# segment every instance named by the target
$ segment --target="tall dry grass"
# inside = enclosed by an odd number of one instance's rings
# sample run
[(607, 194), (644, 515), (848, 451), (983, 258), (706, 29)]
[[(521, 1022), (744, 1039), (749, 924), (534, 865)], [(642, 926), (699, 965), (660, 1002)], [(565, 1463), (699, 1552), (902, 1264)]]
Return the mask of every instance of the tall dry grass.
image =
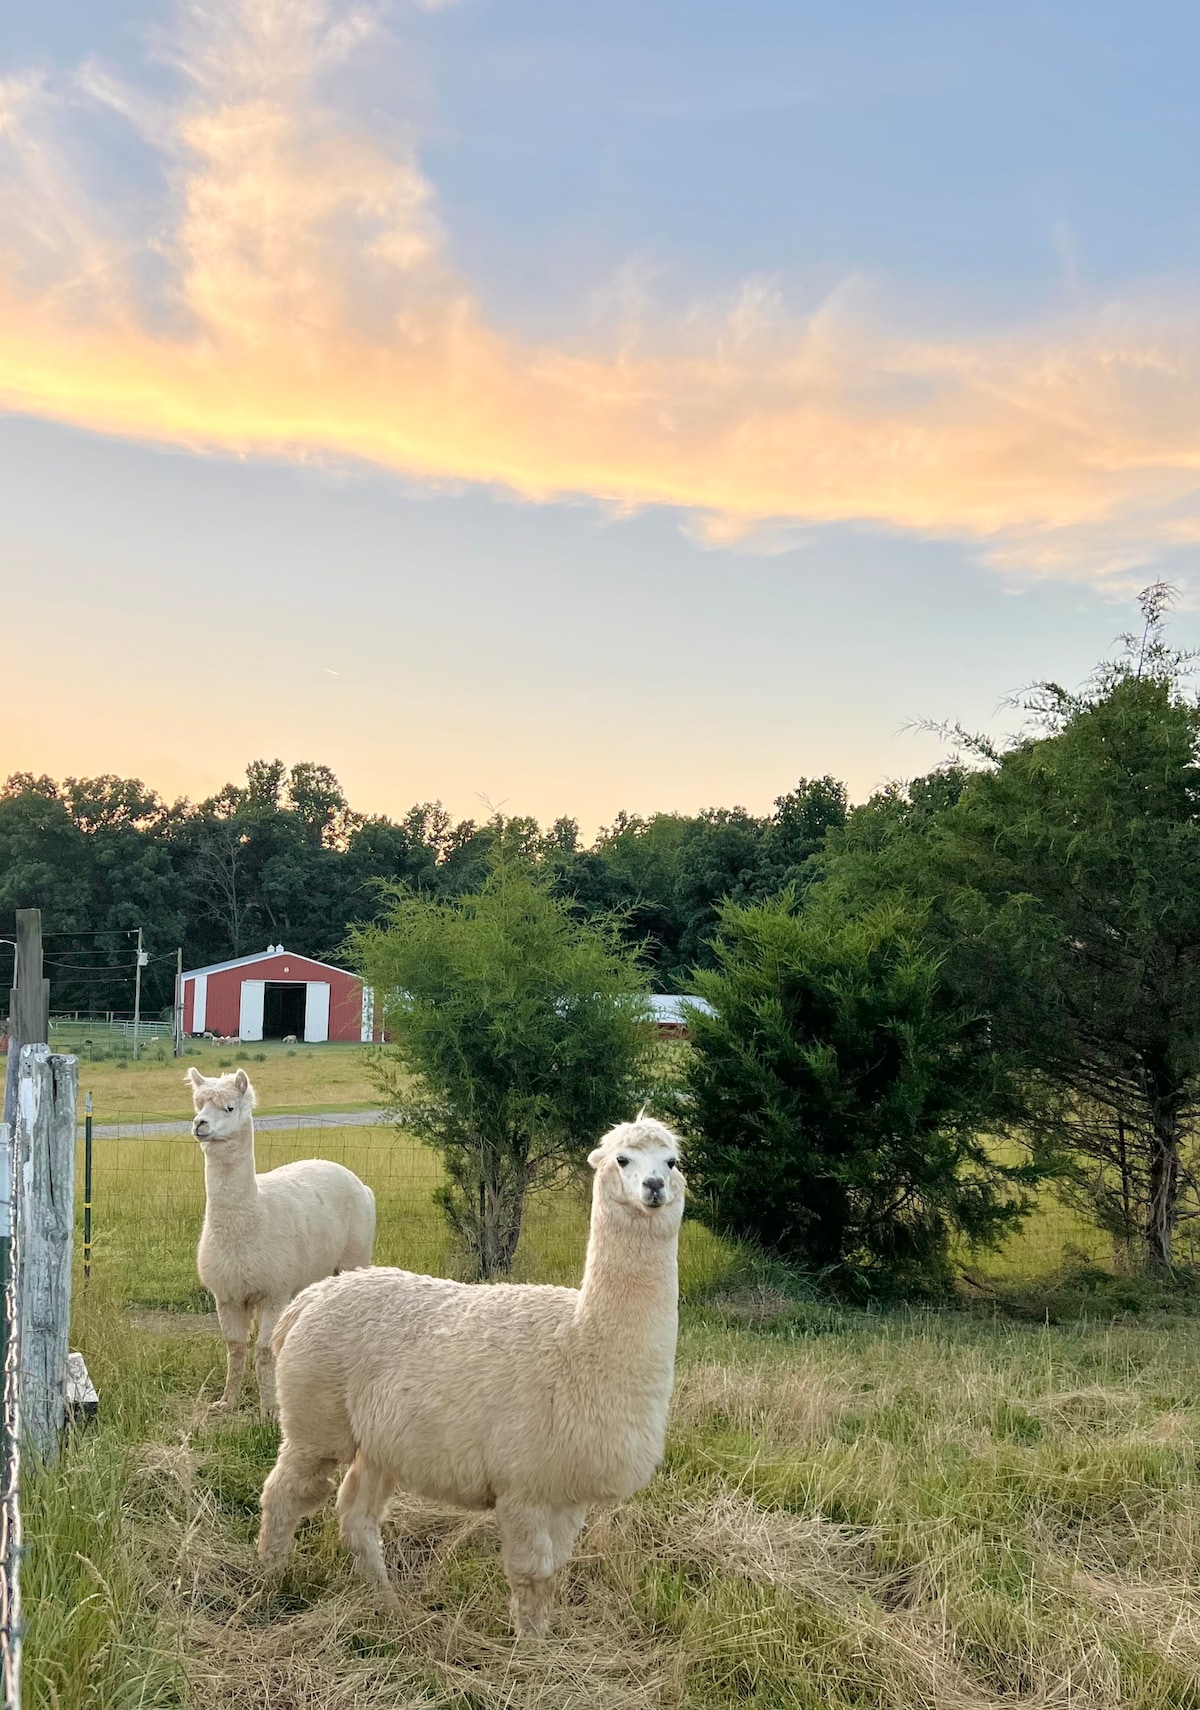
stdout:
[(80, 1304), (76, 1330), (103, 1394), (102, 1418), (28, 1494), (31, 1701), (61, 1710), (186, 1706), (191, 1710), (394, 1710), (397, 1705), (442, 1710), (702, 1710), (733, 1704), (853, 1710), (1034, 1710), (1194, 1710), (1200, 1699), (1200, 1324), (1186, 1317), (1125, 1324), (1034, 1327), (950, 1315), (862, 1314), (763, 1295), (756, 1312), (720, 1295), (685, 1312), (678, 1391), (665, 1469), (637, 1500), (591, 1519), (547, 1644), (515, 1648), (507, 1635), (505, 1590), (491, 1521), (398, 1499), (387, 1530), (387, 1550), (402, 1609), (389, 1616), (352, 1576), (329, 1512), (307, 1523), (283, 1576), (265, 1579), (252, 1556), (258, 1491), (275, 1453), (274, 1433), (248, 1410), (223, 1424), (207, 1425), (196, 1399), (220, 1369), (220, 1344), (204, 1321), (162, 1312), (132, 1323), (117, 1299), (96, 1287)]

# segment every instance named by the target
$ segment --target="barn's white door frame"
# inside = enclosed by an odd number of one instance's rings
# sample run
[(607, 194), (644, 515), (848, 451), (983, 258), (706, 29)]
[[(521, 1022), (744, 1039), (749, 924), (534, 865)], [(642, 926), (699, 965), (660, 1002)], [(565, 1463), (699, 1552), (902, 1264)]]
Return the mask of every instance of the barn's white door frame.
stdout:
[[(306, 985), (304, 1039), (306, 1043), (327, 1042), (329, 1035), (330, 986), (328, 982), (308, 981)], [(260, 1034), (261, 1038), (261, 1015), (260, 1011)]]
[(198, 974), (193, 981), (193, 1001), (192, 1032), (196, 1034), (204, 1033), (206, 1025), (207, 974)]
[(362, 1042), (369, 1043), (373, 1042), (374, 1024), (374, 995), (372, 986), (364, 984), (362, 990), (362, 1003), (360, 1037)]
[(239, 1039), (243, 1041), (261, 1041), (263, 1037), (265, 980), (242, 980), (240, 995)]

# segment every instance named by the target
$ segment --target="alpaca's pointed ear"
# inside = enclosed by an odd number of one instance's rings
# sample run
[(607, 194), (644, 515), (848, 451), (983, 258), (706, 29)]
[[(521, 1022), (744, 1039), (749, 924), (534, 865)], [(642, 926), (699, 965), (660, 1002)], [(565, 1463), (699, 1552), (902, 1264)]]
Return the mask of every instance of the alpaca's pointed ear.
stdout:
[(190, 1066), (187, 1071), (185, 1077), (186, 1083), (197, 1089), (207, 1083), (206, 1079), (195, 1066)]
[(239, 1069), (234, 1076), (235, 1087), (239, 1093), (245, 1093), (249, 1087), (249, 1082), (247, 1074), (244, 1070)]
[(603, 1147), (596, 1147), (589, 1155), (587, 1161), (590, 1166), (595, 1169), (602, 1163), (607, 1155)]

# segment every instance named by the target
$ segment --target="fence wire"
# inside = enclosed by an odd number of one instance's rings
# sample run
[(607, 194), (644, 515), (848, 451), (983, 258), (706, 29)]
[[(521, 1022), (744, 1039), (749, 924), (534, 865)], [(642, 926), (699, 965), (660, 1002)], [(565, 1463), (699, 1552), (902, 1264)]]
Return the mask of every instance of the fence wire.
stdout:
[[(122, 1125), (120, 1138), (105, 1133), (104, 1111), (97, 1107), (92, 1165), (91, 1284), (131, 1305), (178, 1311), (209, 1311), (213, 1303), (198, 1282), (194, 1260), (205, 1209), (204, 1159), (186, 1124)], [(255, 1138), (256, 1169), (261, 1173), (296, 1160), (319, 1157), (342, 1163), (374, 1190), (377, 1216), (374, 1262), (450, 1278), (470, 1276), (469, 1260), (457, 1245), (435, 1196), (446, 1180), (439, 1155), (408, 1134), (380, 1121), (359, 1119), (353, 1124), (258, 1129)], [(576, 1285), (581, 1278), (589, 1227), (591, 1172), (584, 1171), (529, 1195), (511, 1280)], [(688, 1224), (681, 1247), (681, 1285), (687, 1293), (701, 1291), (729, 1261), (729, 1249), (698, 1225)], [(77, 1251), (82, 1252), (83, 1203), (77, 1199)], [(86, 1173), (82, 1149), (75, 1174), (81, 1183)]]
[[(186, 1123), (124, 1121), (116, 1133), (97, 1108), (93, 1163), (92, 1277), (127, 1303), (188, 1311), (207, 1311), (212, 1304), (195, 1275), (195, 1252), (205, 1208), (203, 1156)], [(376, 1263), (454, 1278), (470, 1275), (469, 1261), (457, 1247), (434, 1195), (446, 1180), (438, 1154), (369, 1112), (335, 1125), (322, 1118), (261, 1118), (254, 1145), (259, 1173), (299, 1159), (321, 1157), (344, 1164), (374, 1190), (377, 1207)], [(958, 1255), (972, 1276), (1034, 1283), (1061, 1269), (1082, 1265), (1123, 1268), (1112, 1239), (1045, 1187), (1030, 1218), (996, 1250), (962, 1250)], [(512, 1275), (513, 1280), (573, 1285), (580, 1279), (587, 1242), (590, 1178), (584, 1174), (530, 1195)], [(694, 1222), (686, 1222), (680, 1249), (680, 1289), (692, 1298), (722, 1281), (734, 1258), (733, 1250)], [(1180, 1230), (1177, 1259), (1184, 1266), (1200, 1261), (1199, 1231), (1189, 1225)], [(76, 1171), (80, 1183), (86, 1178), (82, 1153)], [(82, 1201), (77, 1214), (82, 1248)]]
[(22, 1635), (19, 1574), (22, 1546), (20, 1491), (19, 1319), (20, 1207), (22, 1200), (22, 1171), (19, 1146), (5, 1129), (0, 1145), (0, 1265), (2, 1356), (0, 1383), (2, 1430), (0, 1481), (0, 1682), (5, 1710), (19, 1710), (21, 1646)]

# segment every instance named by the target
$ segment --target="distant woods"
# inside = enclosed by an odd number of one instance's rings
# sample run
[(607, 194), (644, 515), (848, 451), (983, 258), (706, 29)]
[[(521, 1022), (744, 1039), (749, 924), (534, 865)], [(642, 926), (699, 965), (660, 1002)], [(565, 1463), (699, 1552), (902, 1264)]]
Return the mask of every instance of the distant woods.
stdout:
[(810, 861), (847, 813), (845, 788), (833, 778), (802, 781), (761, 818), (738, 807), (644, 817), (622, 813), (589, 844), (572, 818), (561, 818), (545, 829), (528, 817), (453, 820), (439, 802), (416, 804), (398, 820), (352, 809), (334, 772), (321, 764), (258, 760), (247, 766), (244, 783), (230, 783), (205, 801), (168, 803), (139, 780), (111, 776), (57, 780), (19, 772), (8, 779), (0, 796), (0, 925), (19, 906), (42, 908), (54, 1010), (129, 1012), (132, 1007), (134, 951), (130, 933), (143, 926), (151, 962), (145, 973), (143, 1003), (148, 1013), (172, 1002), (174, 950), (181, 945), (188, 968), (254, 952), (274, 942), (319, 958), (340, 961), (350, 931), (383, 918), (389, 903), (388, 882), (443, 899), (476, 892), (501, 851), (525, 858), (583, 919), (618, 916), (622, 940), (643, 954), (658, 987), (677, 990), (693, 965), (708, 965), (719, 903), (727, 896), (746, 903), (807, 882)]

